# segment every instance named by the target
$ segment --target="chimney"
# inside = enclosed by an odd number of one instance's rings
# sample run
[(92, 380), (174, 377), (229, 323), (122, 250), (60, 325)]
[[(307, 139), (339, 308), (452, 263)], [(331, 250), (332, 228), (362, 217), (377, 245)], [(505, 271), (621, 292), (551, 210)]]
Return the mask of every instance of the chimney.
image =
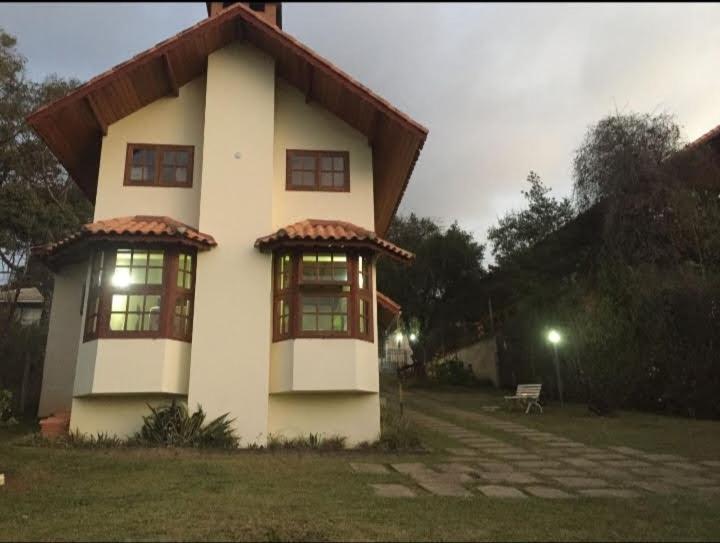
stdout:
[[(281, 2), (243, 2), (244, 5), (248, 7), (266, 21), (275, 26), (282, 28), (282, 9)], [(236, 2), (206, 2), (207, 9), (209, 17), (213, 17), (226, 8), (238, 3)]]

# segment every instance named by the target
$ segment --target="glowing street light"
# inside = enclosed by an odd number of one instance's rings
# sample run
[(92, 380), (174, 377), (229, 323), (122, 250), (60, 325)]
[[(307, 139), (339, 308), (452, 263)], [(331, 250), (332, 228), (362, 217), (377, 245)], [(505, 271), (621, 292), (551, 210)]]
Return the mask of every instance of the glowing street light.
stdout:
[(417, 341), (417, 334), (413, 333), (412, 332), (409, 336), (409, 340), (412, 344), (413, 343)]
[(560, 372), (558, 352), (558, 345), (562, 340), (562, 336), (556, 329), (550, 329), (547, 334), (547, 340), (553, 345), (554, 362), (558, 392), (561, 406), (564, 406), (563, 389), (563, 385)]

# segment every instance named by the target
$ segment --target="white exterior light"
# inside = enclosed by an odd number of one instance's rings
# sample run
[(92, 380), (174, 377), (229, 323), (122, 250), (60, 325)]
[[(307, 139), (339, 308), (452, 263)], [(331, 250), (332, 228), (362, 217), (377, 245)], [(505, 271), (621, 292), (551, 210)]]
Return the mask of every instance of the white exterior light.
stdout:
[(557, 330), (552, 329), (548, 332), (547, 337), (548, 341), (553, 344), (558, 344), (562, 340), (562, 336), (561, 335)]

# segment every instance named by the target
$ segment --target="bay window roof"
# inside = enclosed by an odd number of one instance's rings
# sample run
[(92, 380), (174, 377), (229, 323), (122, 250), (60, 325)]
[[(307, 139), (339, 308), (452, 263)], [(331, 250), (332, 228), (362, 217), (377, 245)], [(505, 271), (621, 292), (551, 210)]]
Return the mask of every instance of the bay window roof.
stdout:
[(103, 241), (115, 242), (119, 241), (126, 242), (166, 243), (193, 247), (199, 250), (208, 250), (217, 245), (216, 241), (211, 235), (203, 233), (188, 225), (166, 216), (154, 216), (138, 215), (101, 220), (83, 225), (78, 232), (56, 242), (32, 248), (34, 254), (51, 264), (64, 255), (83, 247), (88, 243)]
[(382, 238), (372, 231), (345, 221), (313, 219), (307, 219), (282, 228), (271, 234), (257, 239), (254, 246), (261, 250), (272, 250), (279, 247), (305, 246), (316, 247), (332, 247), (343, 248), (347, 247), (368, 248), (376, 252), (382, 253), (404, 262), (411, 262), (414, 258), (414, 254), (401, 248)]

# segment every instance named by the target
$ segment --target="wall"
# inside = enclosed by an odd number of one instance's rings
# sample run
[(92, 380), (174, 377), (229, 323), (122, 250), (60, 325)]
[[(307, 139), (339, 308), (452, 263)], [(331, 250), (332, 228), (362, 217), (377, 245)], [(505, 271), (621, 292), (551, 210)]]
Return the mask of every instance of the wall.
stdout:
[(70, 409), (72, 398), (76, 359), (78, 350), (82, 318), (80, 314), (82, 289), (88, 270), (88, 262), (84, 262), (67, 266), (54, 275), (54, 287), (49, 320), (49, 328), (45, 356), (42, 387), (38, 415), (43, 417), (58, 411)]
[(143, 396), (103, 396), (73, 399), (70, 426), (70, 431), (77, 431), (89, 435), (96, 435), (102, 433), (123, 438), (130, 437), (142, 428), (142, 417), (150, 414), (148, 404), (154, 407), (167, 404), (171, 401), (171, 398), (155, 395), (145, 395)]
[[(374, 231), (374, 223), (372, 152), (366, 138), (343, 121), (312, 102), (307, 104), (302, 93), (282, 80), (278, 80), (276, 88), (273, 201), (272, 228), (276, 229), (306, 219), (340, 219)], [(297, 149), (349, 151), (350, 173), (350, 192), (286, 191), (286, 149)]]
[(326, 436), (347, 436), (347, 446), (354, 446), (364, 441), (373, 441), (379, 438), (380, 430), (380, 411), (378, 394), (334, 394), (330, 393), (320, 394), (311, 394), (287, 394), (270, 396), (269, 408), (268, 431), (272, 435), (290, 438), (307, 435), (311, 433)]
[(435, 363), (441, 363), (444, 361), (457, 358), (467, 365), (471, 365), (474, 375), (479, 379), (490, 380), (496, 388), (499, 386), (498, 370), (497, 363), (497, 346), (494, 336), (480, 341), (474, 344), (439, 358)]
[(92, 394), (127, 393), (158, 393), (187, 395), (188, 387), (191, 345), (186, 342), (169, 339), (101, 339), (80, 344), (79, 348), (74, 391), (74, 396), (82, 396)]
[(212, 53), (208, 60), (203, 167), (204, 184), (200, 202), (199, 229), (215, 236), (218, 247), (198, 256), (189, 394), (189, 405), (201, 404), (210, 419), (228, 412), (236, 418), (235, 427), (244, 445), (253, 442), (263, 444), (266, 438), (271, 325), (271, 257), (254, 249), (254, 241), (272, 230), (273, 128), (275, 76), (274, 61), (250, 46), (236, 43)]
[[(162, 98), (109, 126), (107, 136), (103, 138), (98, 179), (98, 189), (95, 210), (95, 220), (132, 215), (157, 215), (168, 216), (197, 228), (202, 175), (204, 110), (205, 98), (205, 77), (200, 77), (181, 87), (179, 96)], [(153, 143), (187, 145), (194, 145), (193, 188), (149, 187), (127, 187), (123, 185), (128, 143)]]

